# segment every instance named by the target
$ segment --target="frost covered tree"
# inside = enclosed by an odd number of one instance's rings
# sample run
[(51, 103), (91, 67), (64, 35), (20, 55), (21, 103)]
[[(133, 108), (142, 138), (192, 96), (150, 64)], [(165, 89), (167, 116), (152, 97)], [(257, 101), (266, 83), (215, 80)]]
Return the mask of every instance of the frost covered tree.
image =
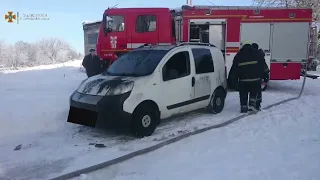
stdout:
[(59, 54), (65, 51), (67, 51), (71, 49), (69, 44), (66, 42), (60, 39), (56, 38), (52, 38), (48, 39), (42, 39), (42, 40), (38, 42), (38, 46), (41, 53), (45, 56), (50, 59), (52, 63), (55, 63)]
[(50, 64), (58, 62), (64, 62), (70, 60), (79, 59), (79, 53), (77, 52), (66, 42), (57, 38), (50, 38), (48, 39), (43, 39), (36, 43), (31, 43), (23, 41), (19, 41), (11, 45), (6, 43), (2, 40), (0, 40), (0, 68), (6, 67), (7, 68), (12, 68), (16, 69), (19, 67), (32, 66), (46, 64)]
[(4, 56), (5, 44), (3, 40), (0, 40), (0, 68), (3, 66), (5, 66), (5, 60)]
[(67, 53), (68, 60), (75, 60), (80, 58), (82, 57), (78, 55), (80, 54), (75, 51), (76, 50), (70, 49)]
[(308, 8), (312, 8), (313, 10), (313, 16), (318, 22), (320, 19), (320, 0), (253, 0), (253, 4), (258, 6), (277, 7), (291, 7)]
[(37, 64), (38, 47), (35, 45), (31, 43), (25, 42), (23, 45), (23, 52), (27, 58), (27, 65), (30, 66), (35, 65)]
[(8, 47), (7, 50), (7, 57), (10, 63), (10, 66), (14, 68), (16, 68), (22, 66), (27, 63), (28, 57), (27, 43), (22, 41), (18, 41), (13, 45)]

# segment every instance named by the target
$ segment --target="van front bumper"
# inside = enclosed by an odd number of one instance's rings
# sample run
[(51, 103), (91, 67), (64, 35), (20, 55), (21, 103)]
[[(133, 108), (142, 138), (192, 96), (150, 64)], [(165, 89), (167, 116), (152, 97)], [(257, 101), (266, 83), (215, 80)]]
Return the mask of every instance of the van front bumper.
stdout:
[(84, 94), (75, 91), (70, 97), (70, 106), (68, 118), (67, 122), (88, 126), (93, 127), (106, 127), (110, 125), (129, 125), (131, 121), (131, 114), (127, 112), (123, 111), (123, 105), (125, 101), (129, 96), (131, 92), (128, 92), (120, 95), (108, 96), (99, 96)]

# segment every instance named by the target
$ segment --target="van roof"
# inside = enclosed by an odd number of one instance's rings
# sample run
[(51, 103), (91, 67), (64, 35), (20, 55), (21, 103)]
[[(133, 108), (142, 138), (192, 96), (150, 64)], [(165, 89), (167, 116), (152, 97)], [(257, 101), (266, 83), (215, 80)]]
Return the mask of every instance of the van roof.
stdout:
[(177, 46), (175, 45), (147, 45), (140, 47), (133, 50), (133, 51), (144, 50), (170, 50), (174, 48), (175, 47)]
[(188, 46), (199, 47), (212, 47), (216, 48), (216, 46), (208, 43), (199, 43), (185, 42), (181, 42), (183, 43), (175, 44), (159, 45), (157, 45), (145, 44), (133, 50), (133, 51), (142, 50), (170, 50), (176, 47)]

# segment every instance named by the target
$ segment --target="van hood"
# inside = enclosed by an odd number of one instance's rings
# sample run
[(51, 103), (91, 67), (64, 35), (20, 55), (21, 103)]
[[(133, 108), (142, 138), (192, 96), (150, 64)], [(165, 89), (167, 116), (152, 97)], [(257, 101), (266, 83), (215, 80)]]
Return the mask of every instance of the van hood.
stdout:
[(77, 91), (80, 93), (91, 95), (98, 95), (103, 96), (107, 94), (109, 92), (108, 91), (112, 90), (121, 85), (124, 85), (134, 81), (140, 77), (115, 76), (104, 75), (100, 74), (89, 78), (83, 81), (78, 88)]

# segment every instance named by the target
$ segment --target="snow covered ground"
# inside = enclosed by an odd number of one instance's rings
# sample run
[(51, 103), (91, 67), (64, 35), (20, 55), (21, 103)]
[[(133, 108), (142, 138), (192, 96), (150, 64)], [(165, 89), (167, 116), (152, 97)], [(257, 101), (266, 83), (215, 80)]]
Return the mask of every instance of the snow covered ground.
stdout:
[[(145, 155), (136, 157), (130, 160), (86, 175), (82, 175), (83, 180), (103, 180), (107, 179), (122, 180), (130, 179), (145, 180), (162, 179), (171, 180), (182, 179), (186, 180), (211, 179), (222, 179), (253, 180), (260, 179), (281, 180), (298, 179), (313, 180), (320, 179), (320, 117), (320, 93), (312, 95), (307, 95), (298, 100), (295, 100), (241, 120), (229, 126), (199, 134)], [(317, 83), (317, 90), (320, 91), (320, 81), (316, 79)]]
[(308, 74), (313, 75), (315, 75), (320, 76), (320, 68), (316, 71), (308, 71)]
[[(104, 131), (67, 123), (68, 107), (69, 96), (85, 77), (85, 73), (79, 71), (80, 61), (75, 61), (57, 65), (44, 66), (12, 71), (0, 72), (0, 147), (0, 179), (47, 179), (112, 159), (120, 156), (158, 143), (181, 134), (214, 124), (218, 124), (240, 115), (238, 94), (234, 91), (228, 94), (224, 111), (220, 114), (216, 115), (207, 114), (200, 112), (191, 113), (181, 117), (163, 122), (153, 136), (140, 139), (136, 139), (125, 134), (111, 131)], [(219, 147), (221, 143), (234, 142), (240, 146), (240, 142), (235, 142), (234, 134), (241, 137), (243, 131), (250, 131), (249, 126), (262, 127), (266, 132), (269, 128), (267, 117), (273, 117), (272, 123), (282, 124), (277, 121), (279, 111), (272, 115), (263, 112), (253, 117), (253, 120), (248, 119), (231, 126), (231, 130), (219, 130), (208, 132), (213, 134), (210, 140), (207, 136), (202, 143), (215, 142), (213, 147)], [(263, 107), (297, 95), (303, 81), (277, 81), (271, 83), (269, 89), (263, 95)], [(308, 80), (304, 98), (309, 98), (311, 102), (306, 99), (298, 100), (306, 106), (313, 105), (320, 89), (318, 80)], [(280, 112), (287, 113), (298, 113), (300, 118), (299, 109), (293, 103)], [(195, 145), (190, 152), (176, 151), (182, 155), (197, 151)], [(95, 148), (96, 143), (104, 144), (106, 148)], [(137, 175), (131, 174), (140, 180), (140, 173), (136, 166)], [(121, 174), (121, 170), (111, 171), (116, 175)], [(183, 141), (188, 142), (192, 139), (202, 136), (200, 135)], [(221, 156), (224, 151), (220, 149), (217, 155)], [(280, 116), (284, 121), (287, 114)], [(309, 128), (317, 128), (316, 124)], [(258, 119), (264, 124), (258, 124)], [(141, 163), (141, 167), (148, 166)], [(247, 125), (245, 122), (254, 122)], [(220, 166), (213, 165), (214, 169)], [(144, 174), (148, 180), (148, 174)], [(155, 176), (162, 174), (158, 172)], [(310, 113), (314, 113), (313, 109)]]

